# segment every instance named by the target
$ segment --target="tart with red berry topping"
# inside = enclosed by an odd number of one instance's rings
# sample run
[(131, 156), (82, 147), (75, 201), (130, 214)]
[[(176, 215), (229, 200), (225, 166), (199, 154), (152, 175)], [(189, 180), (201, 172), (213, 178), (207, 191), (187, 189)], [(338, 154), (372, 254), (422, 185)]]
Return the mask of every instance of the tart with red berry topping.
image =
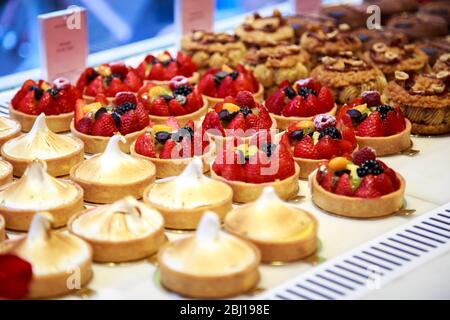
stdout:
[(136, 92), (142, 87), (142, 81), (135, 69), (120, 63), (104, 64), (95, 68), (89, 67), (82, 73), (76, 84), (77, 88), (81, 91), (86, 102), (93, 102), (98, 94), (102, 94), (111, 100), (120, 92)]
[(201, 95), (197, 89), (190, 85), (187, 78), (182, 78), (178, 77), (170, 80), (168, 85), (159, 85), (152, 83), (148, 83), (141, 88), (138, 93), (138, 99), (145, 107), (149, 113), (150, 119), (153, 123), (160, 124), (164, 124), (169, 117), (174, 117), (182, 126), (190, 120), (197, 120), (206, 113), (208, 107), (208, 103), (205, 98)]
[(87, 104), (86, 102), (80, 99), (77, 103), (74, 120), (71, 124), (71, 128), (72, 134), (83, 141), (85, 146), (85, 152), (94, 154), (102, 152), (105, 148), (112, 136), (119, 132), (126, 138), (126, 143), (120, 143), (121, 149), (125, 152), (129, 152), (129, 147), (138, 136), (144, 133), (149, 123), (149, 119), (148, 112), (142, 103), (137, 101), (136, 96), (130, 92), (121, 92), (116, 95), (115, 99), (111, 103), (103, 94), (99, 95), (95, 98), (95, 102)]
[(339, 215), (354, 218), (372, 218), (386, 216), (394, 213), (401, 209), (404, 203), (405, 182), (401, 175), (400, 175), (381, 161), (376, 159), (375, 152), (370, 148), (366, 147), (355, 152), (352, 157), (340, 157), (334, 158), (327, 163), (320, 166), (315, 176), (311, 177), (312, 199), (315, 205), (328, 212)]
[(210, 107), (213, 107), (216, 103), (223, 102), (224, 98), (229, 97), (227, 96), (235, 97), (239, 91), (248, 91), (252, 93), (257, 101), (261, 101), (264, 96), (264, 87), (260, 84), (258, 82), (252, 72), (244, 68), (242, 65), (238, 64), (234, 70), (225, 65), (221, 69), (217, 68), (212, 68), (205, 72), (199, 80), (198, 89), (199, 93), (205, 96)]
[(233, 190), (233, 202), (246, 203), (256, 200), (261, 194), (264, 188), (268, 186), (272, 186), (280, 198), (288, 200), (297, 195), (299, 188), (298, 180), (300, 171), (299, 167), (295, 162), (292, 155), (289, 144), (282, 139), (276, 145), (273, 140), (267, 132), (266, 138), (262, 135), (255, 139), (251, 139), (249, 143), (228, 143), (224, 146), (218, 149), (218, 154), (211, 167), (211, 177), (224, 182), (231, 186)]
[(5, 143), (10, 140), (20, 135), (21, 129), (21, 125), (18, 121), (4, 117), (0, 117), (0, 147)]
[(300, 168), (300, 178), (305, 179), (323, 162), (337, 156), (341, 156), (352, 153), (357, 147), (356, 139), (352, 127), (347, 127), (342, 123), (337, 123), (335, 117), (327, 114), (320, 114), (315, 117), (313, 121), (306, 120), (294, 123), (289, 126), (285, 134), (289, 140), (291, 147), (293, 151), (294, 159)]
[(356, 139), (360, 148), (368, 146), (374, 149), (379, 156), (389, 155), (398, 153), (411, 147), (411, 141), (410, 137), (411, 129), (411, 123), (404, 116), (400, 107), (392, 107), (381, 102), (380, 94), (376, 91), (367, 91), (362, 93), (361, 97), (354, 100), (350, 105), (346, 105), (341, 108), (338, 113), (338, 119), (344, 123), (349, 127), (354, 128)]
[(294, 85), (290, 85), (287, 81), (283, 82), (275, 92), (269, 96), (265, 102), (266, 107), (277, 122), (278, 129), (287, 129), (291, 122), (299, 122), (305, 120), (312, 120), (315, 115), (325, 113), (335, 115), (337, 108), (330, 90), (319, 82), (315, 81), (311, 78), (305, 78), (297, 81)]
[(142, 80), (148, 80), (159, 85), (168, 85), (170, 80), (177, 76), (181, 76), (187, 78), (190, 84), (197, 84), (199, 76), (197, 72), (197, 68), (189, 56), (179, 51), (174, 59), (168, 51), (165, 51), (158, 55), (147, 55), (143, 61), (137, 67), (136, 71)]
[(41, 113), (45, 114), (48, 127), (54, 132), (62, 132), (69, 131), (74, 112), (77, 99), (81, 98), (81, 92), (66, 79), (58, 78), (51, 84), (43, 80), (36, 82), (32, 80), (27, 80), (15, 95), (11, 101), (9, 108), (10, 117), (20, 123), (23, 131), (26, 132), (30, 131), (36, 119)]
[(143, 134), (132, 144), (130, 150), (132, 155), (141, 156), (151, 160), (156, 165), (156, 178), (163, 178), (180, 175), (186, 167), (192, 160), (193, 157), (201, 157), (203, 164), (203, 172), (209, 172), (209, 160), (212, 156), (214, 152), (214, 144), (210, 144), (209, 140), (203, 141), (201, 130), (196, 129), (192, 120), (187, 122), (182, 128), (175, 118), (170, 117), (164, 125), (158, 124), (153, 126), (150, 131)]

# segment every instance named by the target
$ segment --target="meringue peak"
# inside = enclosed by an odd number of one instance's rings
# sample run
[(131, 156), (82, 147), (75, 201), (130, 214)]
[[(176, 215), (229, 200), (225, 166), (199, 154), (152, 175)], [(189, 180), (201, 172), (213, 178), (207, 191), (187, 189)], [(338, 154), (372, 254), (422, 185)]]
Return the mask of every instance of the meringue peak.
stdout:
[(206, 211), (203, 215), (199, 223), (196, 233), (196, 237), (197, 241), (201, 244), (207, 244), (216, 241), (220, 235), (220, 228), (221, 224), (219, 218), (215, 213), (210, 211)]
[(33, 243), (37, 241), (41, 241), (46, 239), (50, 236), (50, 232), (52, 228), (53, 217), (50, 213), (46, 212), (39, 212), (34, 215), (29, 231), (28, 235), (26, 239), (27, 243)]

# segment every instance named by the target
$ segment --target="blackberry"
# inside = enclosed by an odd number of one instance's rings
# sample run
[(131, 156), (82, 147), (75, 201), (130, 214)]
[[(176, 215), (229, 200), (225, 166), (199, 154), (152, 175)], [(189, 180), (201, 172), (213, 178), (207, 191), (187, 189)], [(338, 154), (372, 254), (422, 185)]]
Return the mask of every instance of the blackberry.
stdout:
[(262, 150), (265, 154), (266, 152), (267, 157), (271, 157), (273, 150), (275, 150), (276, 146), (277, 145), (273, 144), (263, 143), (261, 146), (261, 152)]
[(114, 121), (117, 128), (119, 128), (121, 124), (121, 119), (120, 115), (117, 112), (113, 112), (111, 115)]
[(375, 161), (377, 160), (367, 160), (362, 163), (362, 165), (357, 169), (357, 173), (359, 177), (363, 177), (370, 174), (373, 175), (379, 175), (383, 173), (384, 171), (382, 167)]
[(303, 98), (307, 98), (310, 94), (317, 95), (317, 92), (316, 94), (315, 90), (305, 87), (301, 87), (298, 91), (298, 95), (302, 96)]
[(335, 126), (330, 126), (332, 127), (328, 127), (320, 131), (320, 134), (319, 139), (320, 139), (326, 136), (329, 136), (334, 139), (341, 139), (342, 137), (341, 133), (339, 131)]
[(396, 111), (391, 106), (387, 105), (381, 105), (376, 107), (376, 112), (377, 110), (380, 114), (382, 119), (385, 119), (388, 113), (388, 112), (392, 111)]
[(190, 94), (193, 91), (191, 87), (187, 85), (182, 85), (178, 87), (173, 91), (174, 96), (175, 95), (181, 95), (186, 96)]
[(99, 74), (96, 70), (94, 70), (89, 74), (87, 76), (87, 84), (91, 83)]
[(44, 90), (38, 87), (34, 86), (33, 85), (32, 90), (34, 90), (34, 97), (36, 100), (40, 100), (42, 97), (44, 93)]
[(251, 109), (247, 107), (243, 107), (238, 111), (244, 115), (244, 117), (245, 117), (251, 113), (252, 113)]
[(236, 80), (239, 75), (240, 74), (236, 71), (234, 71), (229, 74), (232, 79), (235, 80)]
[(96, 111), (95, 116), (94, 116), (96, 120), (102, 115), (102, 114), (107, 112), (107, 109), (104, 107), (102, 107)]
[(172, 58), (170, 59), (168, 59), (163, 61), (159, 61), (159, 63), (165, 67), (167, 67), (170, 63), (174, 61), (174, 59)]
[(164, 99), (166, 103), (167, 102), (168, 102), (174, 98), (170, 95), (161, 95), (160, 97)]
[(134, 103), (128, 102), (126, 102), (116, 108), (116, 113), (120, 115), (124, 115), (127, 112), (136, 108), (136, 105)]
[(214, 78), (215, 84), (216, 86), (220, 85), (221, 81), (229, 74), (225, 71), (220, 71), (222, 72), (219, 72), (215, 74), (214, 73)]
[(293, 99), (297, 94), (293, 88), (289, 86), (287, 86), (286, 88), (285, 86), (284, 92), (286, 96), (290, 99)]
[(57, 88), (52, 88), (47, 91), (50, 95), (51, 95), (53, 99), (56, 99), (57, 96), (60, 91), (61, 90), (55, 89)]
[(190, 139), (193, 137), (194, 133), (193, 129), (190, 127), (186, 127), (179, 129), (177, 132), (171, 135), (171, 139), (179, 143), (180, 142), (182, 141), (184, 137), (188, 137)]
[(299, 129), (297, 129), (290, 133), (289, 137), (292, 139), (300, 141), (303, 137), (304, 135), (303, 130)]
[(171, 133), (165, 131), (161, 131), (156, 133), (155, 138), (159, 143), (163, 144), (172, 137)]

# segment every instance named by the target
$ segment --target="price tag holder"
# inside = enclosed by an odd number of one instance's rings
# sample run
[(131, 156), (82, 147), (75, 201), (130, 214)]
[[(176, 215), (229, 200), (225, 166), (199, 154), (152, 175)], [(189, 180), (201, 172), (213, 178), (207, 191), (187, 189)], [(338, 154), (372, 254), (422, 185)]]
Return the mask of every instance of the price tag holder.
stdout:
[(294, 8), (296, 14), (313, 13), (318, 13), (320, 9), (321, 1), (322, 0), (293, 0), (293, 4)]
[(215, 5), (215, 0), (175, 0), (175, 24), (178, 37), (191, 32), (193, 30), (201, 30), (212, 31), (213, 29)]

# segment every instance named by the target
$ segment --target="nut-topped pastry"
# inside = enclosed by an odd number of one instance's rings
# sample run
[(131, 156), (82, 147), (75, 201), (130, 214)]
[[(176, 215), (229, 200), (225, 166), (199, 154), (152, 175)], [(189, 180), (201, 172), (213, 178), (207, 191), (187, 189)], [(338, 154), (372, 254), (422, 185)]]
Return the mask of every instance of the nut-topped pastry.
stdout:
[(233, 234), (251, 242), (257, 246), (261, 252), (261, 259), (264, 262), (281, 261), (292, 261), (299, 260), (311, 255), (316, 251), (317, 243), (318, 223), (314, 216), (303, 210), (290, 205), (279, 198), (273, 188), (267, 187), (255, 202), (236, 208), (227, 214), (224, 226), (225, 230)]
[(320, 8), (320, 13), (325, 16), (334, 19), (337, 24), (347, 24), (352, 28), (356, 28), (364, 26), (366, 22), (368, 14), (363, 6), (350, 5), (342, 4), (326, 6), (325, 5)]
[(439, 16), (421, 13), (403, 13), (399, 15), (396, 15), (389, 19), (386, 26), (398, 32), (403, 33), (411, 40), (441, 36), (445, 36), (448, 31), (448, 22), (444, 18)]
[(71, 219), (68, 225), (70, 232), (84, 240), (92, 246), (93, 250), (93, 260), (99, 262), (123, 262), (141, 259), (149, 256), (155, 253), (165, 241), (164, 230), (164, 222), (161, 214), (147, 205), (129, 196), (123, 199), (117, 201), (110, 205), (106, 205), (86, 210), (75, 216)]
[(139, 199), (141, 198), (144, 190), (147, 186), (154, 182), (156, 171), (155, 167), (151, 161), (143, 158), (129, 155), (121, 151), (119, 145), (119, 141), (125, 140), (123, 136), (115, 135), (110, 140), (104, 152), (96, 155), (74, 166), (70, 172), (70, 178), (81, 186), (84, 190), (84, 200), (96, 203), (110, 203), (129, 195)]
[(374, 44), (379, 42), (384, 43), (389, 46), (401, 46), (407, 44), (409, 41), (406, 35), (395, 31), (389, 28), (385, 27), (381, 29), (369, 29), (364, 27), (353, 30), (348, 31), (362, 42), (363, 46), (363, 50), (370, 50)]
[(258, 268), (260, 261), (260, 254), (257, 248), (252, 244), (220, 230), (220, 221), (217, 215), (208, 211), (202, 218), (195, 234), (172, 242), (162, 248), (157, 256), (161, 272), (161, 282), (164, 287), (188, 297), (199, 298), (221, 298), (233, 296), (247, 292), (256, 286), (260, 278)]
[[(447, 1), (441, 1), (437, 0), (422, 4), (419, 8), (419, 12), (439, 17), (444, 18), (447, 22), (450, 21), (450, 3)], [(450, 24), (449, 27), (449, 32), (450, 30)]]
[(46, 116), (42, 114), (37, 117), (30, 132), (6, 142), (1, 148), (2, 157), (14, 166), (14, 176), (21, 176), (25, 171), (29, 163), (36, 159), (45, 160), (47, 164), (47, 169), (49, 173), (55, 176), (62, 176), (67, 175), (73, 166), (83, 160), (84, 156), (84, 145), (82, 141), (74, 137), (68, 135), (56, 134), (49, 129), (46, 123)]
[(184, 36), (181, 41), (181, 49), (189, 55), (200, 72), (210, 68), (220, 68), (224, 65), (228, 65), (234, 67), (241, 61), (246, 49), (244, 45), (240, 40), (238, 36), (220, 32), (216, 33), (199, 30), (197, 30)]
[(244, 23), (235, 30), (236, 33), (247, 46), (253, 46), (260, 47), (273, 46), (282, 43), (291, 43), (294, 37), (294, 33), (293, 29), (282, 16), (280, 10), (274, 10), (272, 16), (263, 17), (256, 13), (245, 18)]
[(418, 1), (414, 0), (398, 0), (394, 1), (386, 0), (364, 0), (363, 3), (368, 6), (371, 5), (375, 5), (379, 7), (381, 12), (380, 12), (383, 17), (387, 17), (394, 14), (411, 11), (416, 11), (418, 7)]
[(317, 29), (323, 26), (328, 27), (337, 27), (336, 21), (334, 18), (319, 14), (311, 13), (303, 13), (291, 16), (286, 16), (285, 18), (287, 22), (292, 28), (294, 31), (294, 43), (298, 44), (302, 35), (307, 31)]
[(6, 142), (20, 135), (21, 127), (20, 123), (14, 120), (4, 117), (0, 117), (0, 147)]
[(413, 44), (408, 44), (400, 46), (389, 46), (382, 42), (378, 42), (373, 44), (369, 51), (364, 53), (364, 59), (369, 63), (375, 66), (382, 71), (388, 80), (393, 79), (395, 71), (403, 71), (407, 72), (411, 71), (419, 72), (424, 70), (428, 65), (428, 56)]
[(362, 92), (370, 90), (376, 90), (382, 92), (387, 84), (386, 78), (380, 70), (348, 52), (334, 57), (323, 57), (321, 60), (322, 64), (316, 67), (311, 73), (311, 77), (325, 85), (330, 89), (338, 102), (343, 103), (348, 103), (359, 96)]
[[(81, 239), (73, 235), (59, 231), (52, 231), (52, 216), (45, 212), (42, 212), (35, 215), (28, 233), (26, 236), (6, 241), (1, 253), (10, 253), (18, 256), (32, 265), (33, 276), (29, 288), (27, 298), (34, 299), (39, 299), (56, 297), (68, 294), (72, 291), (78, 290), (89, 282), (92, 276), (92, 251), (89, 245)], [(74, 276), (77, 276), (77, 281), (74, 281)]]
[(436, 73), (428, 74), (408, 74), (404, 72), (396, 72), (395, 76), (395, 80), (390, 82), (386, 89), (385, 94), (390, 102), (401, 107), (405, 115), (412, 122), (412, 133), (421, 134), (442, 134), (450, 132), (450, 95), (448, 83), (450, 75), (448, 71), (444, 70)]
[(436, 62), (433, 67), (433, 71), (436, 73), (438, 73), (442, 71), (445, 71), (450, 72), (450, 52), (441, 55)]
[(31, 163), (23, 176), (18, 180), (4, 186), (0, 189), (0, 212), (4, 217), (6, 221), (6, 227), (13, 230), (24, 231), (28, 230), (32, 219), (35, 213), (41, 211), (48, 211), (53, 217), (53, 227), (60, 227), (65, 226), (70, 217), (83, 209), (83, 190), (77, 185), (69, 181), (57, 179), (53, 177), (46, 172), (45, 162), (36, 160)]
[(233, 191), (229, 186), (222, 182), (217, 181), (203, 175), (202, 170), (202, 161), (198, 158), (194, 158), (192, 161), (179, 176), (161, 180), (148, 187), (144, 194), (144, 201), (161, 212), (164, 217), (165, 223), (165, 227), (176, 229), (196, 229), (201, 217), (205, 211), (210, 210), (216, 212), (222, 219), (231, 208), (232, 204)]

